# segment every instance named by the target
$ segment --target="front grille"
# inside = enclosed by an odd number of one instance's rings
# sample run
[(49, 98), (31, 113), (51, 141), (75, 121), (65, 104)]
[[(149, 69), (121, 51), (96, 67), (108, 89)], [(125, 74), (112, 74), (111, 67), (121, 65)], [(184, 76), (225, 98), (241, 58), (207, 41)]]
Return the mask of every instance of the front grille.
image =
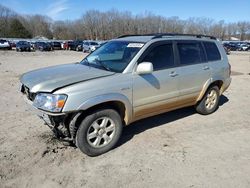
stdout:
[(33, 93), (30, 92), (28, 87), (24, 85), (22, 85), (21, 87), (21, 91), (25, 96), (26, 94), (26, 96), (29, 100), (34, 101), (34, 100), (36, 96), (36, 95), (37, 94)]

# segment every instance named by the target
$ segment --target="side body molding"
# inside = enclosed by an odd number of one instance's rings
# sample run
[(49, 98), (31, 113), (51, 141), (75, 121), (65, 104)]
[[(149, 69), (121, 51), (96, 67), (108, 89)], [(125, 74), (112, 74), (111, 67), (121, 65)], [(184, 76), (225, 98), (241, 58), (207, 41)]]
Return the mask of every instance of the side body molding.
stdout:
[(89, 108), (102, 103), (115, 101), (123, 103), (125, 107), (125, 115), (124, 120), (127, 126), (132, 120), (132, 113), (133, 111), (132, 104), (128, 98), (124, 95), (117, 93), (109, 93), (111, 94), (106, 94), (93, 97), (85, 101), (79, 106), (77, 110), (86, 110)]

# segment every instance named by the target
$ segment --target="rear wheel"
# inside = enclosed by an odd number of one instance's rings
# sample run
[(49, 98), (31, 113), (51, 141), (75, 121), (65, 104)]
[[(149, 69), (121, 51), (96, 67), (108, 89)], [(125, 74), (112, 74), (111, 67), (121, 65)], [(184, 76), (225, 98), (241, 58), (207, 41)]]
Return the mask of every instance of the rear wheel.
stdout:
[(218, 86), (213, 86), (209, 88), (202, 99), (196, 106), (196, 111), (201, 114), (206, 115), (213, 113), (218, 107), (220, 95), (219, 97), (219, 90)]
[(121, 135), (122, 131), (122, 123), (121, 118), (117, 111), (116, 111), (112, 109), (102, 109), (104, 110), (99, 110), (87, 116), (81, 123), (76, 135), (76, 144), (79, 149), (84, 153), (90, 156), (95, 156), (100, 155), (112, 149), (117, 143)]

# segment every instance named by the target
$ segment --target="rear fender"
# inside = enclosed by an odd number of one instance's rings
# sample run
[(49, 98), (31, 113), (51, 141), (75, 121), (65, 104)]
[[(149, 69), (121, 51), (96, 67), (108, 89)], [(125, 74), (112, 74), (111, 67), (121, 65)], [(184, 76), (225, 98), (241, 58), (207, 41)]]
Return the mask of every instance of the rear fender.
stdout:
[[(196, 101), (196, 102), (200, 101), (203, 97), (207, 90), (213, 82), (220, 81), (222, 81), (224, 84), (224, 79), (222, 77), (218, 76), (211, 78), (207, 80), (203, 86), (203, 87)], [(220, 91), (220, 96), (222, 93), (222, 91)]]

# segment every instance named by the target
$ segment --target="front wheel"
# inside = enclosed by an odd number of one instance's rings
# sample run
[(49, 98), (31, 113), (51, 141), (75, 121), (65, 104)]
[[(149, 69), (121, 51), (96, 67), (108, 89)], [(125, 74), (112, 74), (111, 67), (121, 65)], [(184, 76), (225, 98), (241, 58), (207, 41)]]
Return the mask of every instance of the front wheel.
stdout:
[(112, 109), (104, 109), (102, 110), (98, 110), (84, 118), (84, 119), (81, 123), (76, 135), (76, 144), (79, 149), (84, 153), (90, 156), (95, 156), (100, 155), (112, 149), (117, 143), (121, 135), (123, 126), (122, 123), (121, 118), (117, 111), (116, 111)]
[(206, 115), (213, 113), (218, 107), (220, 95), (219, 97), (219, 90), (218, 86), (214, 86), (209, 88), (202, 99), (196, 106), (196, 111), (201, 114)]

